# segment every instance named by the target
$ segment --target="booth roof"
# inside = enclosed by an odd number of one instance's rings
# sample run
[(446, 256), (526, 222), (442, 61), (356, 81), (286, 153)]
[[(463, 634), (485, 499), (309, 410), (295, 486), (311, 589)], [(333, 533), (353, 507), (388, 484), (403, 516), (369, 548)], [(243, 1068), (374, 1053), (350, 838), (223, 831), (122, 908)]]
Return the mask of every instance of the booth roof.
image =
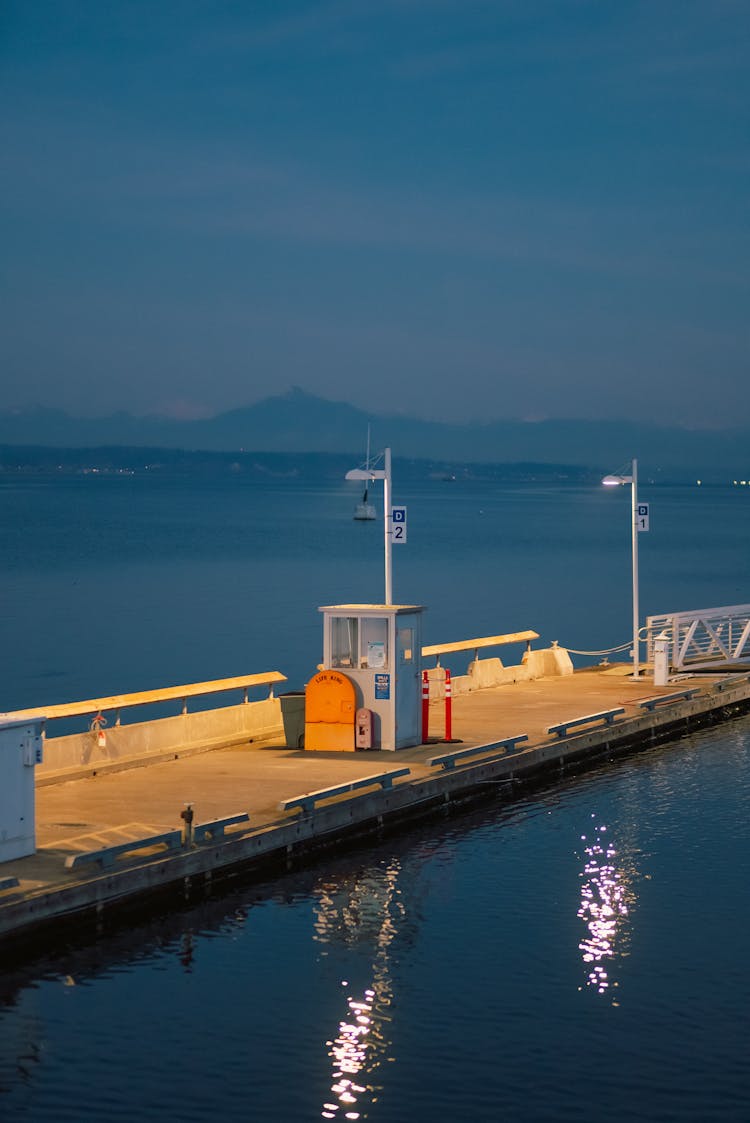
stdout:
[(416, 605), (355, 604), (354, 604), (320, 606), (318, 611), (333, 614), (351, 615), (398, 614), (421, 612), (424, 610), (424, 606)]

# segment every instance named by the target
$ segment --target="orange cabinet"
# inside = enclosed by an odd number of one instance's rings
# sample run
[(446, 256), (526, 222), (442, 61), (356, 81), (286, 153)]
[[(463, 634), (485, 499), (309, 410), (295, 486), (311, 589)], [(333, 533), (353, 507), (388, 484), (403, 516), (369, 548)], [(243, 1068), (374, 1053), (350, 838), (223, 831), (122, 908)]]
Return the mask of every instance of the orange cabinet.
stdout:
[(355, 751), (355, 737), (356, 695), (354, 683), (341, 673), (334, 670), (322, 670), (307, 683), (305, 694), (305, 736), (304, 745), (306, 751)]

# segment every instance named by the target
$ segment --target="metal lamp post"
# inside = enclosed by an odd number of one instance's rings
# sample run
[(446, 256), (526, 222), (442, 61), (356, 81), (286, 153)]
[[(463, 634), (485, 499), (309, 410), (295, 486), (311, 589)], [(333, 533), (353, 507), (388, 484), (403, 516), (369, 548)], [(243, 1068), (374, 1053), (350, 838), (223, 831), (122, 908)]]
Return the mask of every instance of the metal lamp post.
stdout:
[(631, 485), (631, 519), (632, 541), (632, 595), (633, 617), (633, 677), (638, 679), (640, 670), (639, 661), (639, 589), (638, 566), (638, 536), (637, 513), (638, 509), (637, 490), (637, 459), (632, 459), (631, 475), (607, 475), (602, 480), (603, 486), (614, 486)]
[(345, 479), (350, 480), (369, 481), (380, 479), (384, 480), (384, 515), (383, 519), (384, 531), (385, 579), (385, 598), (384, 602), (387, 606), (392, 604), (392, 569), (391, 546), (391, 449), (387, 447), (384, 451), (384, 469), (364, 468), (352, 469), (346, 473)]

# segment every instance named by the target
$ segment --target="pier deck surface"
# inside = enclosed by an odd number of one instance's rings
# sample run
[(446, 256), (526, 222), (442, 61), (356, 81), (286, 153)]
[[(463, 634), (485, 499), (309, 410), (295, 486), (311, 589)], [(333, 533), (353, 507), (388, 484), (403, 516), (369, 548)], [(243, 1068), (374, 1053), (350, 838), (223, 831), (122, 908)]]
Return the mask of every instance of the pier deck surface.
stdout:
[[(4, 930), (2, 913), (23, 901), (50, 895), (75, 885), (93, 885), (103, 876), (97, 867), (64, 868), (69, 855), (155, 834), (182, 826), (180, 814), (187, 802), (194, 806), (195, 824), (247, 811), (251, 829), (283, 827), (295, 819), (295, 812), (279, 812), (279, 801), (397, 767), (409, 766), (411, 775), (398, 783), (413, 784), (436, 776), (441, 770), (427, 762), (449, 746), (432, 743), (394, 752), (307, 753), (267, 741), (222, 749), (118, 772), (38, 787), (36, 795), (37, 854), (0, 864), (0, 874), (18, 877), (19, 889), (0, 895), (0, 936)], [(694, 699), (666, 704), (644, 717), (641, 700), (675, 692), (674, 683), (659, 689), (649, 677), (634, 681), (623, 666), (578, 672), (573, 675), (505, 685), (460, 696), (453, 700), (453, 733), (465, 747), (489, 743), (524, 733), (529, 736), (523, 752), (560, 741), (545, 731), (552, 724), (622, 706), (626, 711), (616, 724), (665, 724), (709, 695), (715, 710), (726, 703), (725, 693), (712, 691), (716, 676), (681, 677), (679, 685), (700, 690)], [(441, 735), (443, 715), (442, 703), (430, 706), (431, 734)], [(750, 696), (747, 679), (739, 689), (745, 699)], [(575, 731), (604, 736), (602, 729)], [(141, 853), (133, 858), (133, 865), (146, 861)], [(176, 859), (160, 854), (165, 863)]]

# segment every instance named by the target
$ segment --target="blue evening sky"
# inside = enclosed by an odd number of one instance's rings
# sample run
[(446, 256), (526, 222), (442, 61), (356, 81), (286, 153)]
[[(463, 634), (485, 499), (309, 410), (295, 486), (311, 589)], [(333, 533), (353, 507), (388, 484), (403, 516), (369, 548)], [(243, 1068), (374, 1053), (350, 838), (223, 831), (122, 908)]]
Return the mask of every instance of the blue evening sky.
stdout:
[(295, 386), (379, 413), (394, 410), (436, 419), (627, 417), (691, 425), (743, 425), (750, 421), (748, 346), (750, 5), (744, 0), (240, 0), (117, 0), (5, 0), (0, 11), (0, 143), (3, 150), (1, 408), (41, 403), (93, 415), (119, 408), (196, 417), (249, 403)]

